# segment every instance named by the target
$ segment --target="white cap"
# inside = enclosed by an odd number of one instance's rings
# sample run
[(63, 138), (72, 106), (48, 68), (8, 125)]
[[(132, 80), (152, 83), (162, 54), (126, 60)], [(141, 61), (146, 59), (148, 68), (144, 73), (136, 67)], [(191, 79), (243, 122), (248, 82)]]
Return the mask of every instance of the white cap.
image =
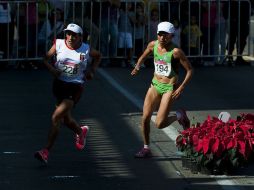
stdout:
[(78, 34), (83, 34), (83, 31), (81, 27), (76, 24), (72, 23), (68, 25), (66, 29), (63, 30), (66, 31), (71, 31)]
[(157, 34), (158, 33), (161, 31), (169, 33), (174, 33), (175, 31), (174, 25), (172, 23), (168, 22), (162, 22), (158, 24)]

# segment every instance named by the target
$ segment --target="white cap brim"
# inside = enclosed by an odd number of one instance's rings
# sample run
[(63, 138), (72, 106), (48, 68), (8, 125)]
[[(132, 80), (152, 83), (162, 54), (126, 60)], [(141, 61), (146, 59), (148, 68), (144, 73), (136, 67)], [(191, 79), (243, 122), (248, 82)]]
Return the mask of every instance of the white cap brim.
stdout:
[(83, 31), (81, 27), (76, 24), (75, 24), (72, 23), (68, 25), (66, 29), (63, 30), (66, 31), (71, 31), (78, 34), (83, 34)]

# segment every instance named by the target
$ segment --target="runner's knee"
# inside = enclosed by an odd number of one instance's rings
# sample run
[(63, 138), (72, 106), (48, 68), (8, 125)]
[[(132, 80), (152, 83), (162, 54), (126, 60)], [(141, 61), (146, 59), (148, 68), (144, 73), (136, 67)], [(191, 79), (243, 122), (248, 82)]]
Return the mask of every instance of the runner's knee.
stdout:
[(75, 124), (74, 120), (72, 118), (68, 117), (64, 117), (63, 121), (65, 125), (69, 126)]
[(164, 128), (165, 124), (166, 123), (162, 120), (156, 120), (155, 123), (156, 128), (160, 129), (163, 128)]
[(143, 126), (149, 125), (150, 123), (150, 121), (151, 117), (145, 116), (142, 117), (142, 122)]
[(51, 118), (52, 123), (53, 125), (57, 125), (61, 120), (63, 118), (59, 117), (61, 116), (57, 114), (53, 114)]

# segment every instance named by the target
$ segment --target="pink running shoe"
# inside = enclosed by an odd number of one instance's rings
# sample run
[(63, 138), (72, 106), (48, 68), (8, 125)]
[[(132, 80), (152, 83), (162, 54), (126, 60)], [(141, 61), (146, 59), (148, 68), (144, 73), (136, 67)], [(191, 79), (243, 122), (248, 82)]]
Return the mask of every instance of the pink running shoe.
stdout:
[(40, 161), (46, 164), (48, 163), (48, 161), (49, 151), (46, 149), (41, 149), (43, 150), (38, 150), (40, 151), (35, 152), (34, 157)]
[(185, 110), (184, 109), (180, 109), (176, 112), (179, 112), (181, 115), (181, 117), (178, 121), (179, 123), (183, 128), (185, 130), (189, 128), (190, 128), (190, 122), (189, 118), (188, 118)]
[(135, 158), (148, 158), (152, 156), (151, 150), (148, 148), (142, 148), (140, 151), (135, 154)]
[(89, 128), (88, 126), (83, 126), (81, 127), (82, 131), (81, 135), (76, 135), (76, 147), (78, 150), (82, 150), (85, 146), (86, 142), (86, 138), (88, 134)]

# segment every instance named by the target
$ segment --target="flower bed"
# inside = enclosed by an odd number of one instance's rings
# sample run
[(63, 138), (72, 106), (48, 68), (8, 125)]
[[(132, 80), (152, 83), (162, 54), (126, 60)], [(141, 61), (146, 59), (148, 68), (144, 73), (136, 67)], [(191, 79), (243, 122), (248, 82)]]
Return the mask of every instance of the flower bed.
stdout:
[(247, 113), (249, 114), (242, 114), (238, 116), (236, 120), (232, 119), (226, 122), (221, 121), (216, 117), (209, 117), (201, 124), (197, 124), (188, 129), (182, 131), (176, 139), (176, 145), (180, 151), (182, 151), (184, 156), (197, 163), (202, 168), (208, 169), (211, 173), (216, 174), (227, 173), (231, 172), (236, 168), (243, 166), (249, 162), (253, 158), (254, 148), (254, 114)]

